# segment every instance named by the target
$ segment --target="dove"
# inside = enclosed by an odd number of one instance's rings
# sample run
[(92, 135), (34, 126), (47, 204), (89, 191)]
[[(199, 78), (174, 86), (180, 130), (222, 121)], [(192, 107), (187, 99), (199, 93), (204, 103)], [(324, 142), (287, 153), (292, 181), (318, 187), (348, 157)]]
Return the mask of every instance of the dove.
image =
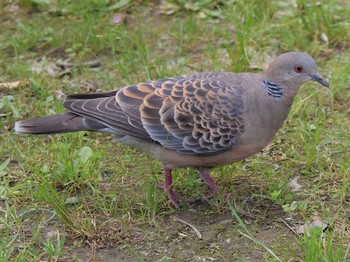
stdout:
[(67, 113), (20, 121), (15, 124), (15, 132), (22, 134), (50, 134), (83, 131), (92, 131), (113, 134), (117, 142), (143, 150), (162, 162), (165, 181), (160, 187), (164, 189), (171, 203), (178, 209), (178, 201), (183, 198), (172, 189), (172, 169), (177, 168), (197, 168), (200, 177), (208, 186), (214, 195), (218, 195), (219, 189), (210, 176), (210, 170), (215, 167), (229, 164), (243, 160), (257, 153), (269, 144), (287, 117), (299, 87), (309, 81), (315, 81), (326, 87), (330, 86), (317, 72), (316, 63), (310, 55), (302, 52), (288, 52), (276, 57), (263, 73), (248, 73), (218, 72), (198, 73), (129, 85), (118, 90), (100, 93), (80, 94), (69, 94), (63, 103)]

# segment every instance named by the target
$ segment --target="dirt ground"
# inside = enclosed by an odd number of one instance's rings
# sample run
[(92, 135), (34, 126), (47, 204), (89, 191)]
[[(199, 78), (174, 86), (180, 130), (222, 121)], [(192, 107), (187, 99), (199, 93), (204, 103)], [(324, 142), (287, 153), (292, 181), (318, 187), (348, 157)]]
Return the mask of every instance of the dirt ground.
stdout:
[[(217, 215), (210, 211), (209, 203), (197, 202), (188, 209), (176, 212), (172, 215), (163, 218), (156, 227), (138, 228), (129, 232), (121, 242), (102, 244), (102, 239), (87, 241), (88, 244), (70, 251), (65, 258), (65, 261), (99, 261), (103, 262), (116, 261), (124, 261), (128, 262), (135, 261), (274, 261), (272, 256), (262, 247), (244, 235), (245, 231), (234, 218), (230, 212), (223, 212)], [(256, 214), (241, 210), (239, 215), (254, 238), (261, 242), (274, 251), (279, 250), (276, 255), (289, 261), (302, 261), (295, 252), (299, 249), (297, 242), (292, 240), (296, 237), (285, 223), (289, 221), (285, 213), (276, 205), (272, 204)], [(99, 245), (106, 245), (99, 249)], [(253, 203), (248, 204), (253, 208)], [(108, 239), (112, 239), (109, 234)]]

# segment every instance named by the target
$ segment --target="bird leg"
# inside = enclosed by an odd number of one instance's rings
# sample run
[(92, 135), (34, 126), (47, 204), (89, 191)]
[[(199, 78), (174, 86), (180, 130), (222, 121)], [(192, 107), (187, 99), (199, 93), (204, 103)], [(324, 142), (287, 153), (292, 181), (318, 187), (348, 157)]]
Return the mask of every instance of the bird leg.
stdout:
[(172, 170), (169, 168), (164, 168), (165, 183), (163, 184), (158, 184), (158, 188), (164, 189), (168, 197), (168, 198), (175, 207), (175, 208), (179, 208), (179, 206), (177, 202), (179, 200), (184, 200), (181, 196), (175, 193), (172, 189)]
[(201, 198), (205, 199), (208, 199), (214, 196), (218, 195), (219, 191), (219, 188), (215, 183), (210, 176), (210, 169), (206, 167), (200, 167), (199, 170), (199, 174), (200, 178), (205, 182), (212, 191), (212, 194), (205, 195), (205, 196)]
[[(164, 171), (165, 183), (156, 185), (158, 188), (163, 189), (166, 193), (170, 202), (176, 207), (174, 208), (179, 208), (178, 201), (179, 200), (185, 201), (190, 203), (195, 201), (195, 200), (183, 198), (172, 190), (172, 170), (169, 168), (164, 168)], [(219, 189), (217, 185), (215, 183), (210, 176), (210, 169), (205, 167), (201, 167), (200, 169), (199, 167), (199, 175), (205, 184), (207, 184), (210, 189), (211, 189), (212, 193), (204, 196), (199, 199), (207, 200), (213, 197), (214, 196), (218, 195)]]

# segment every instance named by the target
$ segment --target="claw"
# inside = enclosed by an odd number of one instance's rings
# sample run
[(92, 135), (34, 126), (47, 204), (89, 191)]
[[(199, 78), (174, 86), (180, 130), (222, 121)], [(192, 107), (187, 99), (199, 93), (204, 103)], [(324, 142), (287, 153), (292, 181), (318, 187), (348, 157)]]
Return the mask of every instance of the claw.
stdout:
[[(179, 208), (178, 202), (179, 200), (191, 203), (195, 202), (196, 200), (191, 199), (187, 199), (179, 195), (172, 190), (172, 170), (169, 168), (164, 168), (164, 172), (165, 182), (164, 184), (158, 184), (157, 187), (164, 190), (167, 194), (168, 198), (175, 208)], [(208, 168), (203, 167), (199, 168), (199, 175), (202, 180), (206, 183), (211, 190), (212, 192), (211, 194), (205, 195), (200, 198), (202, 200), (207, 200), (213, 197), (218, 195), (219, 189), (210, 176), (210, 169)]]

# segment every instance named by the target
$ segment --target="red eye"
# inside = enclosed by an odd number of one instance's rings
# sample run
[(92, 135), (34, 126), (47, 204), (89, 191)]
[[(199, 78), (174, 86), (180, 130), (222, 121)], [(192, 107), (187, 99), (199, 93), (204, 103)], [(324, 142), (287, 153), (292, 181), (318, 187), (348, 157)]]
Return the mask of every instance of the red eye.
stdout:
[(300, 65), (296, 65), (295, 68), (295, 72), (299, 73), (303, 72), (303, 67)]

